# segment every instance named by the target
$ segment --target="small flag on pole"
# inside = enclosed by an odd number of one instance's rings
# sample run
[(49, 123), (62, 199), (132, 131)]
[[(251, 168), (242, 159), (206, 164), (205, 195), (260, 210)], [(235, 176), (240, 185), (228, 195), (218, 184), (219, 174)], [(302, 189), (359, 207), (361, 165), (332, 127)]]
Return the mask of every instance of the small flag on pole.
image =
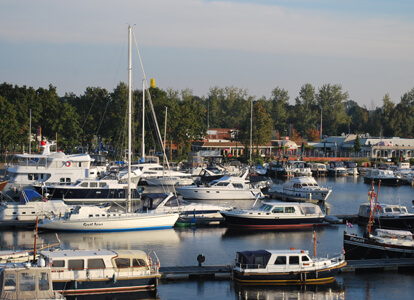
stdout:
[(346, 226), (350, 228), (353, 228), (353, 226), (350, 222), (346, 221)]
[(56, 232), (56, 237), (59, 243), (61, 243), (60, 239), (59, 238), (57, 233)]

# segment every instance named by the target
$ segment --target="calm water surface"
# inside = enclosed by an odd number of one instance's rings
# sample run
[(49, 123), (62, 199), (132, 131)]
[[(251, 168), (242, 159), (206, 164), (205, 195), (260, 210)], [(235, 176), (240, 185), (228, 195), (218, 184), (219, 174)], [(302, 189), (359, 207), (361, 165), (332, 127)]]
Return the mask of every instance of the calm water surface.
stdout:
[[(205, 265), (218, 265), (231, 264), (235, 257), (237, 251), (264, 249), (286, 249), (293, 247), (300, 249), (309, 249), (313, 255), (312, 230), (299, 231), (237, 232), (220, 227), (211, 228), (180, 228), (168, 230), (113, 233), (58, 233), (64, 249), (141, 249), (147, 251), (155, 250), (163, 266), (190, 266), (197, 265), (196, 257), (200, 254), (204, 254), (206, 258)], [(159, 287), (157, 293), (126, 295), (112, 299), (273, 299), (414, 299), (414, 271), (409, 272), (388, 272), (342, 273), (337, 276), (335, 282), (327, 286), (311, 287), (244, 287), (227, 280), (219, 281), (185, 281), (162, 283)], [(360, 203), (367, 201), (369, 185), (363, 183), (363, 178), (344, 177), (346, 178), (318, 178), (319, 185), (332, 187), (333, 191), (326, 204), (331, 214), (349, 215), (357, 213)], [(346, 225), (334, 225), (317, 229), (317, 256), (341, 254), (342, 250), (342, 235)], [(391, 187), (381, 186), (379, 194), (379, 202), (405, 205), (412, 212), (411, 202), (414, 197), (414, 190), (411, 186)], [(0, 232), (1, 246), (33, 243), (33, 231), (6, 231)], [(39, 233), (39, 243), (56, 243), (55, 233)], [(361, 235), (363, 230), (355, 224), (353, 229), (347, 229)], [(247, 207), (253, 202), (232, 202)], [(97, 297), (96, 299), (111, 299), (106, 297)], [(276, 184), (282, 184), (277, 180)]]

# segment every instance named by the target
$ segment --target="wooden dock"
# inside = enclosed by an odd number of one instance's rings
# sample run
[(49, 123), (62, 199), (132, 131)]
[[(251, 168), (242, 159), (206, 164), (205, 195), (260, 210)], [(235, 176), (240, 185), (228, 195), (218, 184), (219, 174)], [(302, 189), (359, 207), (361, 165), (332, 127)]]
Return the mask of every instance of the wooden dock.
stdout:
[(376, 259), (354, 260), (348, 260), (346, 265), (342, 270), (342, 272), (347, 272), (364, 271), (362, 270), (369, 271), (369, 270), (376, 271), (397, 271), (401, 269), (408, 268), (414, 268), (414, 258), (400, 258), (398, 259)]
[(203, 278), (207, 279), (218, 280), (227, 280), (231, 279), (231, 265), (218, 265), (216, 266), (194, 266), (172, 267), (161, 267), (160, 272), (162, 275), (161, 280), (186, 280)]

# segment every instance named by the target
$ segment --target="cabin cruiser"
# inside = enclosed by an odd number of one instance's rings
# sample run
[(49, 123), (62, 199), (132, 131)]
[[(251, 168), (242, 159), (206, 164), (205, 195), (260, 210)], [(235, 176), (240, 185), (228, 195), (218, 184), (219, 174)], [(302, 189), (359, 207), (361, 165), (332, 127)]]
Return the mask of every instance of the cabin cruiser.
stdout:
[[(306, 176), (304, 177), (297, 177), (291, 178), (289, 182), (283, 184), (282, 191), (278, 192), (278, 196), (287, 196), (288, 198), (295, 199), (295, 198), (302, 199), (324, 201), (328, 198), (333, 189), (319, 186), (315, 179), (312, 177)], [(270, 189), (269, 193), (272, 193), (272, 189)], [(275, 188), (278, 186), (272, 186)]]
[(63, 215), (73, 210), (75, 206), (65, 204), (62, 200), (47, 200), (34, 190), (22, 190), (20, 194), (20, 198), (19, 202), (2, 202), (0, 208), (0, 226), (10, 226), (14, 227), (33, 226), (35, 225), (37, 220), (40, 220), (57, 215)]
[[(131, 167), (132, 171), (138, 170), (142, 173), (138, 185), (161, 185), (164, 181), (164, 184), (170, 183), (174, 183), (174, 184), (178, 181), (183, 180), (182, 183), (184, 185), (188, 182), (192, 183), (192, 179), (190, 174), (171, 170), (167, 169), (161, 165), (156, 163), (140, 163), (138, 164), (132, 164)], [(168, 182), (165, 180), (150, 180), (153, 179), (159, 179), (161, 178), (175, 178), (175, 181)]]
[(233, 209), (233, 207), (227, 206), (222, 206), (204, 203), (198, 203), (188, 202), (178, 197), (172, 193), (166, 194), (147, 194), (143, 195), (142, 200), (143, 203), (142, 212), (155, 212), (164, 213), (173, 212), (178, 213), (182, 216), (205, 217), (221, 217), (220, 211), (227, 211)]
[[(127, 199), (128, 182), (124, 180), (118, 179), (114, 177), (107, 176), (101, 179), (87, 179), (77, 180), (76, 183), (70, 185), (64, 184), (56, 184), (35, 186), (35, 189), (44, 195), (49, 199), (61, 199), (68, 203), (77, 203), (92, 204), (114, 202), (123, 202)], [(137, 183), (140, 177), (139, 170), (135, 170), (133, 173), (131, 183), (131, 200), (137, 200), (141, 198), (137, 187)]]
[(234, 280), (243, 284), (252, 284), (261, 285), (265, 284), (282, 285), (291, 285), (296, 284), (300, 285), (309, 284), (324, 284), (334, 282), (334, 276), (347, 264), (344, 259), (343, 255), (331, 258), (311, 258), (308, 250), (295, 250), (294, 248), (289, 250), (261, 250), (237, 252), (235, 262), (232, 269)]
[[(414, 214), (408, 212), (407, 207), (395, 204), (391, 204), (377, 203), (376, 208), (376, 212), (374, 216), (373, 227), (379, 227), (385, 229), (407, 229), (414, 230)], [(368, 224), (370, 216), (370, 209), (371, 211), (370, 203), (361, 203), (358, 214), (358, 223), (364, 225)]]
[(366, 173), (364, 177), (364, 183), (366, 183), (370, 184), (374, 181), (374, 184), (379, 184), (377, 183), (381, 182), (381, 185), (394, 186), (400, 186), (401, 182), (400, 177), (396, 176), (392, 170), (380, 169), (369, 169)]
[(230, 211), (222, 211), (220, 212), (229, 227), (244, 229), (287, 229), (310, 228), (316, 226), (329, 225), (325, 220), (325, 215), (319, 206), (311, 203), (306, 203), (280, 202), (263, 202), (259, 208), (245, 209), (238, 209)]
[(357, 166), (357, 163), (353, 161), (344, 161), (344, 167), (345, 167), (347, 171), (347, 175), (352, 176), (358, 176), (359, 174)]
[(176, 187), (176, 191), (185, 199), (202, 200), (252, 200), (256, 199), (256, 195), (264, 196), (259, 188), (254, 188), (246, 178), (248, 174), (247, 170), (242, 176), (224, 176), (219, 179), (211, 181), (209, 184), (202, 185), (198, 184), (190, 185), (191, 186)]
[(97, 178), (98, 172), (97, 168), (91, 168), (91, 162), (94, 160), (87, 154), (79, 154), (67, 155), (62, 152), (51, 152), (50, 148), (56, 144), (47, 142), (42, 145), (43, 149), (42, 154), (16, 154), (6, 168), (6, 174), (9, 178), (9, 182), (4, 189), (5, 193), (14, 198), (18, 198), (21, 190), (25, 188), (30, 188), (37, 183), (46, 183), (55, 182), (70, 184), (75, 182), (79, 179), (90, 178)]
[(346, 168), (344, 166), (343, 162), (337, 161), (330, 161), (327, 167), (327, 175), (330, 176), (336, 177), (347, 176), (348, 173)]
[(39, 260), (37, 264), (33, 264), (29, 262), (19, 263), (14, 262), (2, 264), (0, 266), (0, 299), (21, 300), (19, 299), (34, 300), (65, 299), (63, 295), (53, 289), (52, 276), (50, 265), (46, 265), (44, 260)]
[(159, 271), (160, 263), (154, 251), (147, 253), (141, 250), (53, 250), (40, 252), (40, 257), (46, 261), (46, 264), (51, 266), (52, 274), (53, 289), (67, 296), (99, 294), (104, 294), (156, 289), (161, 275)]
[(295, 177), (302, 176), (312, 176), (312, 172), (310, 168), (305, 165), (307, 164), (303, 161), (289, 161), (288, 164), (288, 169), (290, 169), (293, 173)]
[(327, 174), (327, 167), (325, 164), (321, 163), (310, 163), (308, 164), (311, 169), (312, 173), (312, 176), (326, 176)]

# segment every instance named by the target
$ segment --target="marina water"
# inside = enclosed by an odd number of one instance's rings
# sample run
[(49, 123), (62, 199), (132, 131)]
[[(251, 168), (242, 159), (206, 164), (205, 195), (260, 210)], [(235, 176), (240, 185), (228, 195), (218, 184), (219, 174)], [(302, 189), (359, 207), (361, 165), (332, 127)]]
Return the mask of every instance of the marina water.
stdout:
[[(237, 251), (265, 249), (287, 249), (292, 248), (309, 250), (313, 256), (312, 230), (282, 231), (240, 231), (230, 230), (224, 227), (211, 227), (207, 228), (177, 228), (165, 230), (110, 233), (58, 233), (62, 249), (140, 249), (146, 251), (155, 251), (161, 262), (161, 266), (194, 266), (198, 264), (197, 255), (202, 254), (207, 258), (203, 265), (222, 265), (231, 264), (235, 258)], [(117, 295), (116, 297), (102, 296), (79, 298), (72, 299), (231, 299), (404, 299), (414, 299), (414, 270), (405, 272), (399, 271), (371, 271), (352, 273), (343, 272), (337, 275), (334, 283), (323, 286), (293, 286), (289, 287), (277, 286), (241, 286), (229, 280), (211, 280), (207, 279), (163, 282), (159, 285), (157, 292)], [(317, 178), (319, 185), (332, 187), (333, 191), (326, 204), (330, 215), (356, 215), (360, 204), (367, 201), (369, 185), (363, 183), (363, 177), (342, 177), (338, 178)], [(316, 229), (317, 245), (317, 256), (336, 255), (343, 252), (343, 230), (361, 235), (363, 230), (355, 224), (350, 228), (340, 224)], [(414, 196), (414, 188), (410, 186), (393, 187), (381, 186), (379, 193), (379, 202), (405, 205), (411, 213)], [(33, 243), (33, 230), (1, 230), (0, 239), (1, 247)], [(38, 243), (53, 244), (57, 242), (55, 232), (40, 232)], [(235, 202), (227, 201), (220, 204), (248, 207), (252, 205), (254, 201), (241, 201)], [(283, 181), (275, 181), (277, 185)]]

